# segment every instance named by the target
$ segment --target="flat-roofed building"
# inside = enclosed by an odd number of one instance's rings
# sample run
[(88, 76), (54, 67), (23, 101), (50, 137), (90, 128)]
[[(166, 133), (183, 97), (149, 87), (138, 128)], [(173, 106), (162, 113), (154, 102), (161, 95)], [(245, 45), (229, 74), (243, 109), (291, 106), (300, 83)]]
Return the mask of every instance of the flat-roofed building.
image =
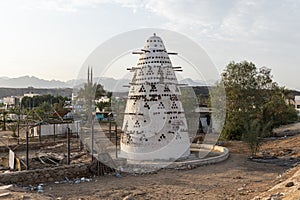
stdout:
[(6, 109), (13, 107), (14, 107), (20, 103), (20, 98), (15, 96), (10, 96), (12, 97), (4, 97), (3, 100), (3, 104), (5, 105)]

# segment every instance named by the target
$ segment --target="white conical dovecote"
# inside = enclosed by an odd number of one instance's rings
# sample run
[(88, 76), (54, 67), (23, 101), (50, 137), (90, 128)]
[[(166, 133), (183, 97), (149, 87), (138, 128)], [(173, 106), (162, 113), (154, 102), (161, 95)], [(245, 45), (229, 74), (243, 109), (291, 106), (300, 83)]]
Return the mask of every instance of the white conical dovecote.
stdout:
[(175, 70), (180, 70), (179, 67), (173, 67), (169, 55), (164, 46), (162, 39), (154, 34), (147, 41), (141, 52), (133, 52), (141, 55), (136, 67), (128, 69), (134, 73), (129, 91), (125, 112), (123, 127), (123, 133), (121, 139), (121, 152), (120, 156), (133, 160), (156, 160), (154, 159), (170, 160), (177, 159), (181, 157), (187, 157), (189, 154), (189, 141), (187, 124), (184, 111), (181, 100), (181, 96), (177, 79), (175, 75)]

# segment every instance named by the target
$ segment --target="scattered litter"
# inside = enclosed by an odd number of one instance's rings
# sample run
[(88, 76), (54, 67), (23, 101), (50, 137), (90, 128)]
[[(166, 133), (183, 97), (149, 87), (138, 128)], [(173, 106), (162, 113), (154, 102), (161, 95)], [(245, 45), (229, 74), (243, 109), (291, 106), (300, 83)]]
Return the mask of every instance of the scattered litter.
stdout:
[(85, 181), (85, 178), (83, 177), (79, 180), (84, 181)]
[(43, 193), (44, 192), (43, 188), (43, 184), (39, 184), (37, 188), (38, 192), (39, 193)]
[(89, 182), (93, 179), (85, 178), (85, 177), (73, 179), (72, 180), (66, 177), (65, 177), (63, 181), (57, 181), (53, 182), (56, 184), (65, 183), (73, 184), (77, 184), (85, 182)]
[(63, 178), (68, 182), (70, 183), (71, 182), (67, 177)]
[(122, 177), (120, 173), (116, 173), (115, 175), (117, 178), (121, 178)]
[(25, 190), (32, 191), (36, 190), (37, 188), (31, 185), (24, 187)]

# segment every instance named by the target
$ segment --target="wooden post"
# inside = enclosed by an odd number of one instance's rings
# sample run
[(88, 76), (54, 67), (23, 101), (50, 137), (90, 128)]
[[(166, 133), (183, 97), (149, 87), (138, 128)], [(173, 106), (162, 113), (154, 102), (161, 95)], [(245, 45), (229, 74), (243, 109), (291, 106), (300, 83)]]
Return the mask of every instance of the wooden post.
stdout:
[(92, 118), (92, 125), (91, 129), (92, 133), (92, 150), (91, 148), (92, 153), (91, 151), (92, 157), (92, 161), (94, 161), (94, 121)]
[(41, 136), (42, 138), (41, 133), (42, 135), (41, 130), (41, 124), (38, 125), (39, 141), (40, 145), (42, 141)]
[(67, 127), (67, 163), (69, 166), (70, 162), (70, 129), (71, 128)]
[(117, 123), (115, 123), (115, 140), (116, 154), (116, 159), (118, 157), (117, 153), (118, 147), (118, 143), (117, 145), (118, 140), (117, 131)]
[(53, 127), (54, 132), (53, 137), (55, 143), (56, 131), (56, 127), (54, 122)]
[[(79, 146), (81, 152), (83, 149), (83, 145), (84, 147), (82, 140), (83, 136), (82, 138), (82, 133), (80, 128), (80, 133), (78, 134), (80, 139), (79, 142), (80, 140), (80, 145), (79, 143), (80, 147)], [(78, 131), (79, 133), (79, 129), (77, 129)], [(80, 125), (80, 127), (81, 127), (81, 126)]]
[(109, 138), (111, 141), (111, 120), (109, 118)]
[(27, 128), (26, 133), (26, 169), (29, 170), (29, 140), (28, 142), (29, 139), (28, 134), (29, 136), (29, 132)]
[(18, 122), (17, 127), (18, 131), (17, 129), (17, 135), (18, 139), (17, 140), (17, 144), (19, 144), (20, 140), (20, 111), (19, 109)]

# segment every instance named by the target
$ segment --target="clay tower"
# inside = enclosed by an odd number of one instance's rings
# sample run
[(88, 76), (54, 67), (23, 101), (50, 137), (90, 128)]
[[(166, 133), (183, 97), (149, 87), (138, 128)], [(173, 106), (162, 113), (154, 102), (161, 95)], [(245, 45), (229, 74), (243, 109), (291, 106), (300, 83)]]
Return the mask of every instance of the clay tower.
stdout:
[(121, 138), (121, 152), (120, 156), (132, 160), (174, 160), (182, 157), (186, 157), (190, 154), (189, 147), (190, 146), (188, 134), (187, 122), (181, 100), (181, 94), (176, 76), (174, 71), (183, 71), (178, 67), (173, 67), (168, 54), (177, 54), (167, 52), (163, 43), (162, 39), (154, 34), (147, 41), (141, 52), (132, 52), (140, 55), (137, 66), (127, 69), (134, 73), (130, 87), (125, 112), (123, 127), (124, 133)]

